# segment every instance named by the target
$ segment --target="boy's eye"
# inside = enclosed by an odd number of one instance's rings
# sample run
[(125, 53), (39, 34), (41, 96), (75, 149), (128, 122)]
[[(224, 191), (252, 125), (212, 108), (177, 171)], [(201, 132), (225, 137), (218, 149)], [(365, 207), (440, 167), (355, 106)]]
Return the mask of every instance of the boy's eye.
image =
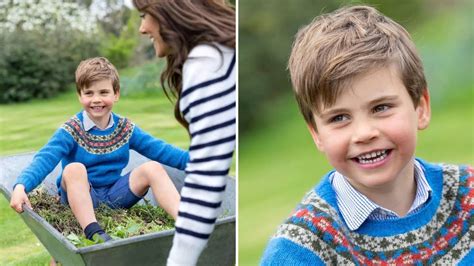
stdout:
[(140, 15), (140, 18), (144, 19), (143, 18), (145, 17), (145, 13), (140, 13), (139, 17)]
[(88, 95), (92, 95), (92, 92), (88, 91), (86, 92), (84, 92), (84, 94), (90, 96)]
[(328, 122), (331, 123), (336, 123), (344, 121), (349, 119), (347, 115), (344, 115), (340, 114), (342, 115), (337, 115), (330, 118)]
[(378, 105), (373, 108), (373, 112), (376, 113), (385, 111), (389, 109), (390, 107), (389, 105), (385, 104), (382, 104)]

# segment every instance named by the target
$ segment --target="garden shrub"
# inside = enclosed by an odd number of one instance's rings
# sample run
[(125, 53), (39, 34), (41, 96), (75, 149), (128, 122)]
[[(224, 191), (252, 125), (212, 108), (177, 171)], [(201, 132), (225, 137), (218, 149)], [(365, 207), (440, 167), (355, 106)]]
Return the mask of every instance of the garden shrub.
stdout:
[(1, 34), (0, 45), (0, 103), (19, 102), (35, 98), (48, 98), (66, 89), (68, 84), (74, 81), (74, 72), (78, 63), (85, 58), (98, 55), (97, 24), (96, 18), (86, 7), (72, 1), (64, 0), (51, 1), (47, 0), (31, 0), (27, 1), (0, 1), (0, 30)]
[(37, 30), (25, 32), (21, 31), (8, 32), (3, 34), (3, 38), (2, 49), (0, 49), (0, 103), (20, 102), (29, 100), (33, 98), (49, 98), (66, 89), (71, 82), (74, 82), (74, 75), (75, 69), (80, 61), (87, 57), (94, 56), (98, 54), (96, 41), (79, 33), (62, 30), (43, 32)]
[(117, 36), (113, 34), (105, 34), (108, 36), (101, 39), (105, 40), (101, 44), (101, 53), (106, 57), (118, 68), (123, 68), (127, 66), (132, 56), (134, 55), (135, 49), (139, 41), (139, 36), (138, 27), (140, 24), (140, 20), (139, 13), (135, 10), (127, 12), (130, 14), (126, 24), (120, 34)]

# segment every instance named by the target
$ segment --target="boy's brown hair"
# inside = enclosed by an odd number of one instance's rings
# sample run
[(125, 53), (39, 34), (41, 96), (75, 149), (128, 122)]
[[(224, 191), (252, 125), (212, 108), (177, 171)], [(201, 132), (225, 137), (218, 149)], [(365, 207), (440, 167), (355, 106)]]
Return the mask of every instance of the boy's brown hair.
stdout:
[(95, 82), (109, 79), (112, 83), (114, 93), (118, 93), (120, 89), (119, 75), (116, 69), (106, 58), (102, 57), (97, 57), (84, 60), (79, 64), (75, 73), (76, 87), (77, 93), (80, 95), (82, 90), (88, 88)]
[(375, 8), (367, 6), (352, 6), (339, 9), (331, 13), (318, 16), (308, 25), (300, 29), (293, 44), (288, 66), (290, 73), (294, 92), (300, 109), (307, 123), (317, 130), (313, 114), (321, 111), (325, 107), (329, 107), (335, 103), (337, 97), (343, 89), (350, 87), (351, 80), (357, 75), (365, 73), (379, 67), (383, 67), (394, 64), (398, 67), (400, 78), (407, 89), (415, 107), (418, 105), (422, 93), (427, 87), (421, 60), (418, 55), (408, 32), (396, 22), (378, 12)]

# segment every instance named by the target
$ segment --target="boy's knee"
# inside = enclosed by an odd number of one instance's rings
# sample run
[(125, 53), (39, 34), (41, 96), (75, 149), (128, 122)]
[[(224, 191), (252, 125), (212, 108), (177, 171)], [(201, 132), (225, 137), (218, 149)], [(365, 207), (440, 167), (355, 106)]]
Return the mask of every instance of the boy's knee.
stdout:
[(165, 172), (165, 171), (162, 165), (159, 163), (155, 161), (150, 161), (145, 163), (140, 167), (143, 172), (144, 173), (149, 176), (153, 176), (160, 175)]
[(81, 177), (82, 176), (87, 176), (87, 172), (86, 167), (81, 163), (76, 162), (68, 164), (64, 167), (62, 175), (65, 180), (69, 179), (69, 178), (73, 177), (76, 179)]
[(163, 166), (159, 163), (155, 161), (149, 161), (144, 164), (144, 168), (145, 166), (147, 170), (154, 171), (164, 171), (164, 170)]

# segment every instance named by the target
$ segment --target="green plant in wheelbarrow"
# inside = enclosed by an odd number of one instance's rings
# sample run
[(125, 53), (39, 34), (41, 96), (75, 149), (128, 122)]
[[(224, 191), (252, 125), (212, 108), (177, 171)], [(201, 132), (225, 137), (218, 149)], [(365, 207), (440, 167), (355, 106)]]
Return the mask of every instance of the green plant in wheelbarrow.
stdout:
[[(161, 207), (154, 206), (145, 199), (145, 204), (138, 204), (129, 209), (112, 209), (104, 204), (100, 205), (96, 211), (96, 216), (99, 223), (103, 225), (105, 231), (114, 239), (122, 239), (134, 236), (139, 235), (166, 230), (174, 228), (174, 221), (170, 215), (165, 212)], [(40, 187), (31, 193), (30, 200), (33, 210), (43, 218), (77, 247), (85, 247), (104, 242), (102, 238), (94, 236), (92, 240), (87, 239), (83, 234), (80, 226), (69, 207), (61, 203), (58, 197), (51, 195)]]

